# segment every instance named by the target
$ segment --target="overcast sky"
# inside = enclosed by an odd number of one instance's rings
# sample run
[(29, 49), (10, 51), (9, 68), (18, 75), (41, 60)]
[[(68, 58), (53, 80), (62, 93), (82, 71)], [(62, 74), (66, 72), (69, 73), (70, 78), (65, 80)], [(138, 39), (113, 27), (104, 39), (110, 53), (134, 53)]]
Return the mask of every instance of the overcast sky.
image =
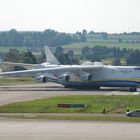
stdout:
[(9, 29), (14, 28), (19, 31), (28, 30), (38, 30), (42, 31), (46, 29), (52, 29), (63, 32), (72, 32), (81, 31), (82, 29), (86, 29), (91, 32), (91, 30), (96, 31), (113, 32), (111, 33), (118, 32), (130, 32), (135, 31), (140, 32), (140, 0), (0, 0), (0, 31), (7, 30), (11, 30)]

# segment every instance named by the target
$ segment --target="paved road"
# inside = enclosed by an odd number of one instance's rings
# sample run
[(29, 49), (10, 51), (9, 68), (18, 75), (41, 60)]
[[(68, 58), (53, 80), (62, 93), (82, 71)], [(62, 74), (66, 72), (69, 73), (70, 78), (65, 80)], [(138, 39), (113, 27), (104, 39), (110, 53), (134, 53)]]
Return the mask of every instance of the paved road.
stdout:
[(51, 121), (45, 120), (47, 121), (41, 120), (40, 121), (34, 120), (12, 120), (0, 119), (0, 139), (3, 140), (140, 140), (140, 135), (139, 131), (140, 129), (140, 124), (138, 123), (128, 123), (108, 122), (94, 122), (88, 121), (90, 122), (80, 121)]
[(0, 86), (0, 105), (2, 105), (15, 102), (22, 101), (32, 100), (34, 99), (45, 98), (57, 96), (68, 95), (97, 95), (101, 94), (108, 95), (124, 95), (135, 94), (139, 94), (139, 92), (131, 93), (132, 92), (122, 91), (115, 90), (109, 89), (111, 90), (105, 89), (99, 91), (87, 90), (82, 90), (66, 89), (61, 85), (53, 83), (49, 83), (41, 84), (37, 83), (39, 84), (28, 84), (24, 85), (8, 86)]

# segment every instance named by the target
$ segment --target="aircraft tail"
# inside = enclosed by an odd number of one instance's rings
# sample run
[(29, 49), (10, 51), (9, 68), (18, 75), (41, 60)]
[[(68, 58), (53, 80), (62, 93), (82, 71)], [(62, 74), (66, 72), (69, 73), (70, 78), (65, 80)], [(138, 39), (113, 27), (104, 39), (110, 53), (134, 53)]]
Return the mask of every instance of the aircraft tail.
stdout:
[(60, 63), (53, 53), (49, 48), (48, 46), (44, 46), (46, 58), (46, 61), (51, 64), (54, 64), (59, 65)]

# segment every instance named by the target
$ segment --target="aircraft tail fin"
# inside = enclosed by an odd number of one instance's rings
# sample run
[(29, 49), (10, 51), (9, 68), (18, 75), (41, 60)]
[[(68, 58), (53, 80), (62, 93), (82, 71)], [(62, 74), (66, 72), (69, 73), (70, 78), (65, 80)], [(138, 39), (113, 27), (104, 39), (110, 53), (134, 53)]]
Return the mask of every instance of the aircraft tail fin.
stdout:
[(60, 63), (53, 53), (49, 48), (48, 46), (44, 46), (46, 58), (46, 61), (51, 64), (54, 64), (59, 65)]

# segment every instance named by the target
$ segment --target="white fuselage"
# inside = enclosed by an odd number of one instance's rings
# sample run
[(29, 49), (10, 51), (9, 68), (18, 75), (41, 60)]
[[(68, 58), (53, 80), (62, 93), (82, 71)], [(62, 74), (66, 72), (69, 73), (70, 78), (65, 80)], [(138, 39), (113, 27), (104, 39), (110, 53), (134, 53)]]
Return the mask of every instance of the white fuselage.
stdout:
[(92, 87), (95, 86), (115, 87), (128, 87), (130, 86), (135, 87), (140, 86), (140, 68), (131, 66), (104, 66), (103, 68), (95, 70), (86, 70), (83, 72), (90, 73), (93, 77), (93, 79), (89, 81), (88, 80), (84, 80), (84, 81), (80, 79), (79, 73), (77, 72), (70, 74), (71, 78), (71, 80), (67, 82), (63, 82), (64, 85), (69, 87), (82, 86)]
[(28, 75), (36, 77), (37, 81), (41, 82), (45, 82), (49, 81), (56, 82), (62, 84), (66, 87), (70, 87), (74, 88), (83, 87), (81, 88), (87, 87), (91, 88), (92, 87), (98, 87), (102, 86), (107, 87), (136, 87), (140, 86), (140, 67), (134, 66), (112, 66), (104, 65), (100, 63), (85, 63), (87, 64), (77, 65), (50, 65), (48, 64), (44, 65), (44, 64), (38, 69), (25, 70), (21, 71), (9, 72), (1, 73), (0, 75), (13, 76), (21, 76)]

